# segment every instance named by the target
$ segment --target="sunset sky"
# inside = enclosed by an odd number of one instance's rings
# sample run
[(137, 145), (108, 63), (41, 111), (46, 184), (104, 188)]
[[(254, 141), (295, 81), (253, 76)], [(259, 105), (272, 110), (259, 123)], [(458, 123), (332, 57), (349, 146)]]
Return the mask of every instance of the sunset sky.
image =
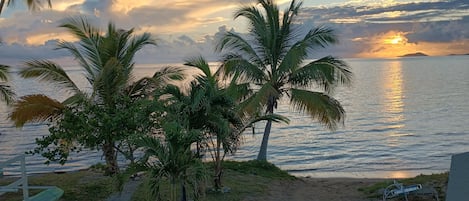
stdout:
[[(231, 30), (242, 33), (246, 33), (246, 25), (242, 19), (233, 20), (233, 13), (239, 5), (255, 2), (250, 0), (77, 0), (52, 0), (53, 7), (32, 13), (26, 9), (23, 0), (17, 0), (17, 5), (6, 8), (0, 17), (0, 36), (3, 42), (0, 48), (0, 64), (17, 64), (29, 59), (52, 59), (63, 62), (69, 60), (67, 52), (53, 50), (58, 39), (73, 40), (63, 29), (56, 27), (63, 19), (80, 15), (85, 16), (97, 26), (105, 26), (111, 19), (118, 27), (127, 29), (134, 27), (137, 33), (150, 32), (158, 41), (158, 47), (146, 47), (136, 58), (138, 63), (167, 63), (180, 62), (185, 58), (201, 54), (212, 60), (217, 60), (217, 56), (213, 51), (215, 41), (224, 32)], [(469, 53), (469, 0), (440, 1), (436, 0), (327, 0), (304, 0), (304, 5), (297, 22), (306, 28), (322, 25), (334, 28), (339, 36), (340, 44), (311, 55), (312, 59), (329, 54), (344, 58), (364, 57), (369, 58), (388, 58), (410, 53), (421, 52), (434, 56)], [(291, 1), (277, 0), (278, 4), (284, 7)]]

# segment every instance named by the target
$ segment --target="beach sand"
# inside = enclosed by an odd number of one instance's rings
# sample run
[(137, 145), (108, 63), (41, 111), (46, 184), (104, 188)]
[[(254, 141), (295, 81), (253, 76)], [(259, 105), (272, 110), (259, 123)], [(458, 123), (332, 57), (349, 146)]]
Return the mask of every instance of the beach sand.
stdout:
[(382, 181), (386, 181), (386, 179), (369, 179), (347, 178), (311, 178), (301, 177), (296, 180), (277, 181), (272, 183), (271, 182), (267, 195), (260, 197), (249, 197), (243, 200), (246, 201), (258, 201), (262, 200), (277, 201), (370, 201), (381, 200), (368, 198), (361, 192), (357, 188), (369, 186)]

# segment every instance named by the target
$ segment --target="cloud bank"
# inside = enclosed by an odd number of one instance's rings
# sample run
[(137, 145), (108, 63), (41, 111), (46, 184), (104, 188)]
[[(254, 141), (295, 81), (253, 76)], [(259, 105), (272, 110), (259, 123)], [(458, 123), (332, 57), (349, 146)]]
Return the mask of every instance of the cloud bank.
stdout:
[[(110, 21), (115, 22), (117, 26), (125, 29), (134, 28), (137, 33), (150, 32), (158, 39), (158, 46), (145, 48), (136, 57), (138, 63), (180, 63), (186, 58), (200, 54), (211, 60), (217, 60), (217, 56), (213, 51), (216, 40), (225, 32), (231, 29), (241, 32), (245, 31), (245, 22), (241, 20), (232, 21), (232, 15), (238, 6), (253, 1), (211, 0), (179, 0), (171, 1), (149, 0), (136, 1), (114, 0), (64, 0), (53, 4), (53, 8), (31, 13), (25, 10), (19, 10), (0, 18), (0, 35), (3, 42), (0, 46), (0, 62), (15, 65), (27, 59), (54, 59), (60, 61), (68, 61), (67, 52), (54, 50), (56, 40), (75, 40), (62, 29), (57, 27), (65, 19), (75, 16), (84, 15), (95, 24), (103, 27)], [(303, 31), (316, 26), (328, 26), (334, 28), (339, 36), (341, 43), (318, 53), (313, 53), (313, 58), (328, 54), (343, 57), (390, 57), (402, 54), (420, 51), (433, 55), (445, 55), (455, 53), (469, 53), (469, 3), (465, 0), (455, 0), (451, 1), (427, 1), (412, 3), (404, 3), (383, 1), (368, 5), (357, 0), (353, 3), (336, 4), (332, 6), (304, 7), (296, 23), (304, 27)]]

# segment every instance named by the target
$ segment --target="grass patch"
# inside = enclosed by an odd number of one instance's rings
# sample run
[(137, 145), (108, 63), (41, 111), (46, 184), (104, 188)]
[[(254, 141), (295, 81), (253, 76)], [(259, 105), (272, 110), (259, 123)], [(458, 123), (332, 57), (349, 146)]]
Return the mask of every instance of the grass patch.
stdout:
[(252, 160), (250, 161), (241, 162), (233, 161), (226, 161), (222, 164), (225, 170), (232, 170), (241, 173), (252, 175), (256, 175), (267, 178), (276, 179), (295, 179), (295, 177), (291, 175), (287, 172), (283, 170), (282, 170), (273, 164), (263, 161)]
[[(448, 172), (444, 173), (435, 174), (427, 175), (419, 175), (415, 177), (396, 180), (398, 182), (404, 185), (421, 184), (425, 187), (425, 186), (432, 187), (437, 191), (439, 199), (440, 200), (444, 201), (446, 196), (446, 191), (448, 180)], [(385, 182), (381, 182), (365, 188), (360, 188), (359, 191), (361, 191), (371, 198), (382, 198), (384, 189), (393, 183), (393, 181), (387, 181)]]
[[(109, 177), (103, 176), (102, 172), (98, 172), (90, 170), (82, 170), (84, 171), (70, 172), (59, 174), (51, 173), (28, 176), (29, 185), (34, 186), (56, 186), (64, 190), (64, 194), (60, 200), (63, 201), (89, 201), (90, 199), (98, 201), (105, 200), (114, 190), (114, 179)], [(21, 190), (17, 193), (8, 193), (1, 196), (1, 200), (16, 201), (22, 201), (22, 194)], [(0, 179), (0, 185), (5, 185), (17, 180), (17, 178), (5, 177)], [(41, 191), (39, 190), (31, 190), (29, 195), (33, 195)]]
[[(205, 185), (205, 196), (200, 199), (202, 201), (217, 201), (221, 200), (230, 201), (238, 201), (243, 200), (248, 197), (260, 197), (264, 195), (268, 189), (270, 182), (281, 180), (293, 180), (297, 178), (280, 169), (271, 163), (255, 161), (240, 162), (230, 161), (225, 161), (223, 165), (224, 171), (222, 179), (222, 183), (225, 189), (229, 187), (229, 192), (224, 193), (220, 192), (215, 192), (210, 190), (212, 185), (211, 181)], [(134, 194), (132, 200), (135, 201), (144, 201), (155, 200), (150, 198), (150, 192), (148, 182), (145, 180)], [(163, 185), (161, 191), (164, 197), (165, 192), (168, 192), (168, 185)], [(207, 163), (209, 170), (211, 170), (211, 164)]]

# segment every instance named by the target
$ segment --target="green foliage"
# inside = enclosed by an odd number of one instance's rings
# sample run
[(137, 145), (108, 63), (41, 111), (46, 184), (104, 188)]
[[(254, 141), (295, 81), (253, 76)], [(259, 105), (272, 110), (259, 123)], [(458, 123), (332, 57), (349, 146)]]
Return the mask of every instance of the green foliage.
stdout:
[[(22, 97), (17, 101), (10, 116), (17, 126), (22, 126), (26, 123), (50, 120), (51, 126), (49, 130), (52, 135), (37, 139), (38, 146), (32, 153), (40, 153), (49, 160), (65, 163), (70, 151), (80, 151), (82, 147), (103, 150), (109, 173), (113, 174), (119, 171), (117, 161), (117, 152), (121, 152), (133, 162), (134, 145), (132, 141), (140, 135), (148, 133), (152, 126), (148, 119), (152, 117), (140, 103), (133, 105), (139, 98), (133, 97), (132, 91), (127, 90), (133, 88), (131, 81), (134, 64), (134, 56), (143, 46), (156, 44), (149, 34), (134, 35), (133, 29), (125, 30), (116, 28), (113, 23), (109, 23), (105, 33), (90, 24), (86, 18), (69, 18), (59, 26), (67, 29), (71, 34), (77, 38), (78, 42), (59, 41), (57, 49), (63, 49), (69, 52), (84, 70), (86, 79), (91, 88), (90, 92), (78, 88), (60, 65), (48, 60), (33, 60), (25, 63), (26, 67), (19, 72), (23, 78), (34, 78), (60, 87), (72, 93), (72, 95), (64, 101), (60, 102), (41, 94), (35, 94)], [(156, 77), (164, 77), (166, 72), (171, 72), (170, 78), (177, 78), (178, 71), (166, 71), (161, 73)], [(155, 85), (151, 85), (147, 90), (156, 89)]]
[(1, 100), (7, 104), (7, 105), (12, 103), (15, 96), (15, 94), (14, 92), (9, 85), (4, 82), (8, 82), (9, 66), (3, 65), (0, 64), (0, 100)]
[[(161, 196), (161, 186), (164, 185), (164, 181), (169, 181), (170, 189), (169, 200), (174, 201), (177, 199), (177, 191), (181, 190), (181, 196), (186, 196), (186, 190), (191, 189), (193, 199), (199, 197), (198, 186), (205, 183), (205, 169), (197, 155), (191, 151), (191, 145), (199, 140), (200, 136), (200, 131), (192, 129), (187, 129), (187, 125), (182, 121), (175, 121), (169, 116), (162, 126), (164, 136), (156, 137), (144, 136), (138, 143), (139, 146), (145, 149), (145, 155), (143, 160), (150, 173), (149, 185), (151, 189), (151, 198), (160, 200)], [(180, 184), (181, 188), (176, 188)]]
[[(197, 144), (197, 154), (209, 153), (213, 161), (218, 164), (215, 168), (214, 176), (221, 175), (221, 162), (227, 152), (234, 152), (239, 143), (239, 137), (235, 131), (242, 123), (235, 109), (235, 101), (223, 91), (216, 76), (212, 73), (208, 64), (203, 57), (188, 59), (184, 65), (196, 68), (203, 73), (199, 75), (196, 75), (194, 80), (190, 84), (187, 95), (183, 93), (180, 89), (174, 86), (168, 86), (164, 92), (170, 96), (166, 99), (169, 113), (179, 114), (179, 116), (187, 121), (190, 129), (197, 129), (201, 131), (199, 138), (196, 142)], [(214, 185), (219, 187), (220, 180), (219, 176)]]
[[(205, 201), (215, 201), (224, 200), (231, 201), (252, 200), (257, 197), (261, 197), (266, 194), (267, 189), (269, 188), (269, 184), (275, 181), (295, 179), (296, 178), (283, 171), (282, 171), (273, 165), (269, 163), (257, 161), (245, 161), (241, 162), (227, 161), (222, 164), (225, 169), (224, 174), (224, 186), (229, 188), (229, 192), (212, 191), (212, 188), (207, 188), (203, 187), (199, 188), (200, 191), (207, 192), (205, 196), (201, 197), (196, 200)], [(148, 184), (145, 181), (137, 190), (132, 199), (134, 201), (152, 201), (155, 199), (150, 199), (147, 197), (149, 188)], [(162, 199), (169, 198), (169, 189), (166, 187), (170, 185), (164, 185), (160, 190)], [(214, 163), (207, 163), (206, 166), (212, 166)], [(166, 179), (163, 183), (169, 184)]]
[(233, 170), (242, 173), (247, 174), (258, 175), (262, 177), (274, 179), (294, 179), (295, 177), (291, 175), (287, 172), (283, 170), (282, 170), (273, 164), (266, 161), (253, 160), (249, 161), (240, 162), (236, 161), (224, 161), (223, 166), (227, 169)]
[[(39, 186), (56, 186), (64, 190), (64, 194), (61, 199), (65, 201), (104, 201), (110, 194), (116, 190), (114, 187), (114, 179), (103, 176), (101, 172), (97, 172), (92, 170), (84, 170), (86, 171), (69, 172), (61, 174), (50, 173), (37, 175), (29, 175), (28, 180), (30, 185)], [(0, 197), (1, 200), (16, 201), (22, 201), (22, 195), (20, 191), (19, 193), (9, 193)], [(6, 177), (0, 179), (0, 185), (6, 184), (12, 182)], [(39, 192), (42, 190), (32, 190), (31, 195)]]
[(155, 102), (147, 100), (132, 101), (127, 97), (121, 97), (121, 101), (113, 107), (104, 107), (86, 102), (82, 102), (74, 107), (64, 109), (60, 118), (49, 127), (50, 135), (41, 138), (36, 140), (38, 147), (35, 148), (32, 153), (40, 153), (50, 161), (57, 161), (64, 165), (66, 161), (70, 151), (80, 151), (84, 148), (99, 149), (109, 140), (116, 142), (115, 148), (127, 158), (133, 161), (133, 151), (135, 151), (135, 140), (140, 137), (149, 133), (156, 126), (153, 118), (158, 107)]
[(90, 169), (94, 171), (105, 171), (106, 167), (107, 166), (101, 163), (97, 163), (95, 164), (90, 166)]

